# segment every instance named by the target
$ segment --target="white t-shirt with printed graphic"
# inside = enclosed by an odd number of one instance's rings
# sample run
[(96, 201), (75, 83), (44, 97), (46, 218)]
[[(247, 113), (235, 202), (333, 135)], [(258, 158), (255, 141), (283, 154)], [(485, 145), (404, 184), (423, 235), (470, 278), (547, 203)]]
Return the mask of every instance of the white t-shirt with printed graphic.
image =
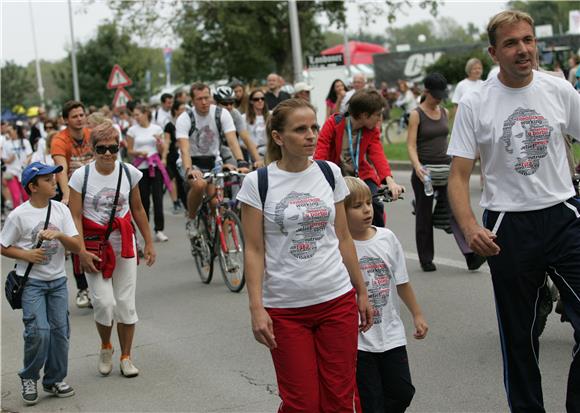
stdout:
[(12, 155), (16, 155), (14, 159), (11, 163), (5, 163), (6, 167), (6, 173), (10, 174), (20, 179), (22, 172), (27, 165), (26, 158), (33, 153), (30, 143), (27, 139), (6, 139), (2, 147), (2, 158), (5, 160), (9, 159)]
[[(160, 126), (151, 122), (147, 128), (145, 128), (138, 124), (132, 126), (128, 129), (127, 134), (129, 137), (133, 138), (133, 150), (139, 152), (147, 152), (147, 157), (159, 152), (157, 151), (157, 141), (156, 137), (163, 140), (164, 133)], [(146, 160), (139, 165), (139, 169), (147, 169), (149, 165)]]
[[(0, 243), (5, 247), (13, 246), (28, 250), (35, 248), (38, 240), (38, 235), (44, 228), (48, 206), (43, 208), (36, 208), (27, 201), (12, 211), (8, 216), (2, 230)], [(45, 258), (43, 262), (32, 266), (29, 277), (45, 281), (51, 281), (66, 276), (65, 267), (65, 249), (59, 240), (44, 240), (41, 246), (45, 251)], [(70, 237), (79, 235), (75, 226), (70, 211), (67, 206), (59, 202), (52, 201), (51, 212), (48, 229), (59, 231)], [(17, 266), (16, 270), (18, 275), (24, 275), (29, 262), (21, 260), (16, 260)]]
[[(216, 158), (220, 156), (220, 138), (218, 129), (215, 120), (216, 105), (211, 105), (208, 114), (204, 116), (199, 115), (194, 107), (192, 110), (195, 116), (196, 130), (190, 138), (189, 131), (191, 127), (191, 120), (187, 111), (183, 112), (176, 120), (176, 139), (189, 139), (190, 147), (190, 156), (215, 156)], [(236, 130), (231, 114), (226, 109), (222, 109), (220, 118), (223, 133), (235, 132)]]
[(548, 208), (575, 195), (566, 154), (564, 135), (568, 134), (580, 140), (580, 95), (564, 80), (534, 70), (532, 83), (522, 88), (508, 88), (496, 76), (484, 82), (480, 90), (469, 94), (460, 102), (448, 150), (449, 155), (471, 159), (475, 159), (478, 149), (481, 155), (482, 171), (485, 177), (485, 185), (480, 205), (484, 208), (495, 211), (527, 211)]
[(261, 147), (265, 146), (267, 142), (266, 133), (266, 123), (263, 115), (257, 115), (253, 124), (247, 123), (247, 116), (245, 113), (243, 116), (246, 121), (248, 130), (250, 135), (250, 137), (257, 147)]
[[(280, 170), (274, 161), (268, 167), (268, 188), (264, 210), (265, 270), (263, 285), (263, 302), (265, 307), (276, 308), (297, 308), (326, 302), (346, 293), (352, 289), (349, 276), (339, 250), (339, 244), (334, 225), (335, 217), (335, 203), (342, 202), (349, 192), (339, 169), (335, 164), (329, 163), (335, 178), (335, 188), (334, 193), (318, 165), (314, 162), (306, 170), (296, 173)], [(253, 171), (245, 178), (241, 189), (237, 196), (238, 200), (257, 209), (263, 210), (259, 194), (257, 172)]]
[(409, 282), (402, 246), (393, 232), (385, 228), (374, 227), (377, 231), (371, 239), (362, 241), (354, 240), (360, 267), (367, 288), (369, 300), (374, 310), (373, 325), (370, 330), (365, 333), (359, 333), (358, 350), (370, 352), (384, 352), (397, 347), (406, 345), (406, 340), (404, 326), (400, 317), (400, 310), (399, 299), (396, 286)]
[[(102, 225), (108, 225), (115, 196), (118, 178), (120, 163), (117, 162), (114, 171), (108, 175), (103, 175), (97, 172), (94, 161), (89, 164), (89, 177), (87, 183), (86, 193), (83, 205), (83, 215), (87, 218)], [(132, 165), (126, 164), (131, 177), (131, 188), (129, 185), (129, 180), (124, 170), (123, 173), (115, 217), (124, 217), (130, 209), (129, 203), (130, 189), (137, 186), (143, 175), (141, 171), (136, 168)], [(81, 195), (84, 179), (85, 167), (81, 167), (74, 172), (69, 181), (69, 186)], [(121, 237), (118, 229), (112, 232), (109, 238), (114, 251), (118, 253), (121, 249)]]

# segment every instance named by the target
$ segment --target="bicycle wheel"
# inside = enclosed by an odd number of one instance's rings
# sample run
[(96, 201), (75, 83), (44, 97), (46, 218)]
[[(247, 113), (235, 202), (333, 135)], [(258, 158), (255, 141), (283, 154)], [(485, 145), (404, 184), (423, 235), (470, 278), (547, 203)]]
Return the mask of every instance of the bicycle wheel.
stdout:
[(397, 143), (406, 141), (407, 131), (407, 126), (401, 126), (399, 119), (391, 119), (387, 124), (384, 135), (389, 143)]
[(231, 292), (240, 292), (243, 288), (245, 283), (244, 270), (244, 243), (240, 219), (236, 214), (228, 210), (223, 213), (222, 233), (219, 240), (216, 237), (216, 247), (223, 276), (226, 285)]
[(388, 132), (388, 127), (390, 122), (386, 122), (381, 125), (381, 141), (383, 144), (390, 144), (392, 143), (389, 137)]
[(207, 217), (199, 215), (196, 219), (197, 233), (194, 237), (190, 239), (192, 256), (193, 255), (198, 273), (203, 283), (208, 284), (211, 282), (213, 274), (213, 267), (214, 257), (211, 246), (211, 239)]

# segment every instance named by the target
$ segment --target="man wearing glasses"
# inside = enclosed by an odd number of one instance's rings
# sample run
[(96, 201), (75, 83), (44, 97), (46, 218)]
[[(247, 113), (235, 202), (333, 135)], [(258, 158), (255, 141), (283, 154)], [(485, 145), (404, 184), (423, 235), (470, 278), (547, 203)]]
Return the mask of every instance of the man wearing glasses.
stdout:
[[(94, 156), (90, 142), (90, 132), (86, 125), (86, 119), (85, 108), (82, 102), (76, 101), (69, 101), (64, 104), (62, 112), (62, 116), (66, 123), (67, 127), (54, 136), (51, 143), (51, 155), (56, 166), (62, 166), (63, 170), (57, 174), (57, 181), (62, 195), (61, 202), (68, 206), (69, 201), (70, 191), (68, 184), (69, 178), (76, 169), (89, 163), (94, 159)], [(88, 285), (84, 273), (75, 269), (74, 273), (78, 291), (76, 299), (76, 305), (80, 308), (86, 308), (90, 306), (90, 302), (88, 294)]]

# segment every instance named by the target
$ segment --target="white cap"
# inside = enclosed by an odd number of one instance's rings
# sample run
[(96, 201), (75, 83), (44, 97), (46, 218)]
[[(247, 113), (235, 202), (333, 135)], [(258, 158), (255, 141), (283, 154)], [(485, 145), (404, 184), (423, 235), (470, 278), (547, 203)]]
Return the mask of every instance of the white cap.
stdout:
[(297, 93), (304, 91), (311, 91), (315, 87), (310, 85), (305, 82), (299, 82), (294, 85), (294, 92)]

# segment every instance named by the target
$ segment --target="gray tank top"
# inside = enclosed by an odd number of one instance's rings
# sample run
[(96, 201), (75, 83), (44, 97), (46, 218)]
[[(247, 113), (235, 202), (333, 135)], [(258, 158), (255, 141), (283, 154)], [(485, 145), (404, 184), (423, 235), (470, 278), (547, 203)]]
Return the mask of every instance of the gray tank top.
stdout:
[(420, 119), (417, 134), (417, 150), (419, 161), (423, 164), (451, 164), (451, 157), (446, 154), (448, 146), (448, 135), (449, 131), (447, 114), (445, 110), (441, 107), (441, 116), (439, 120), (434, 120), (428, 117), (420, 107), (414, 109), (418, 112)]

